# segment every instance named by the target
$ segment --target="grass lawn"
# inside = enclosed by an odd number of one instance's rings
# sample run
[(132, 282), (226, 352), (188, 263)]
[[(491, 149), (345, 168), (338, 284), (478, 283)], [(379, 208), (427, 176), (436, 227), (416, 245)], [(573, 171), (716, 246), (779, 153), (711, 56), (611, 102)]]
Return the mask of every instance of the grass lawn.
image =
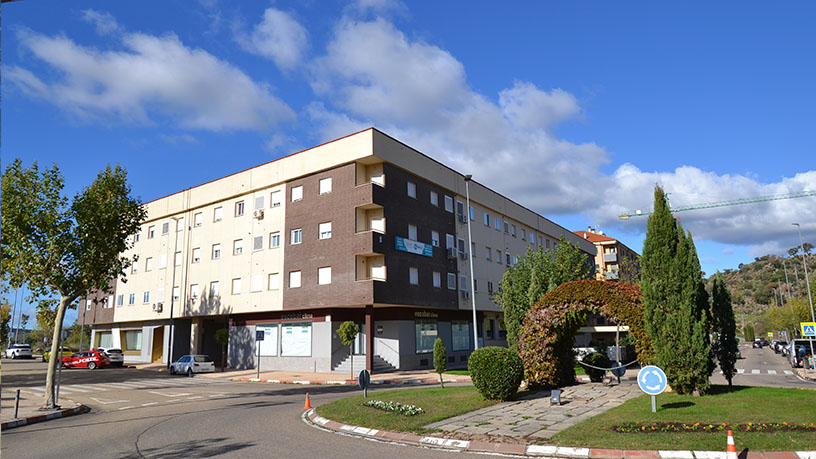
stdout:
[(444, 374), (461, 375), (469, 375), (470, 374), (468, 370), (451, 370), (449, 371), (445, 371)]
[[(713, 386), (712, 394), (701, 397), (687, 396), (665, 393), (657, 396), (657, 413), (651, 413), (651, 398), (646, 395), (630, 400), (619, 406), (567, 429), (555, 436), (551, 442), (565, 446), (581, 446), (622, 449), (684, 449), (725, 451), (727, 432), (640, 433), (619, 433), (612, 431), (614, 426), (630, 422), (648, 426), (655, 423), (718, 424), (726, 423), (730, 425), (753, 423), (816, 423), (816, 391), (809, 390), (735, 386), (733, 392), (727, 392), (726, 386)], [(735, 432), (734, 434), (738, 452), (746, 448), (751, 451), (792, 450), (813, 450), (816, 446), (816, 432)]]
[[(437, 387), (386, 391), (369, 394), (369, 397), (355, 396), (318, 406), (316, 410), (318, 414), (329, 419), (347, 424), (392, 431), (400, 431), (420, 433), (424, 432), (423, 426), (445, 419), (492, 405), (497, 402), (484, 400), (473, 385), (441, 388)], [(373, 399), (398, 402), (402, 404), (412, 404), (421, 408), (426, 412), (413, 416), (407, 416), (362, 405), (365, 401)]]
[(586, 375), (585, 367), (576, 362), (575, 364), (574, 362), (574, 370), (576, 375)]

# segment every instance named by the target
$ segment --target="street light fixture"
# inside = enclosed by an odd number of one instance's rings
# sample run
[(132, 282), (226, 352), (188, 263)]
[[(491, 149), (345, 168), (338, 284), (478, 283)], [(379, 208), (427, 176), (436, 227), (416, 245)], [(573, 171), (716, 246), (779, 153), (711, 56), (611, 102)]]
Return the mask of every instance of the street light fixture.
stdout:
[[(803, 265), (804, 265), (806, 286), (807, 286), (808, 297), (812, 321), (816, 323), (816, 317), (814, 317), (814, 311), (809, 279), (808, 277), (807, 262), (803, 242), (801, 231), (801, 227), (799, 223), (792, 223), (792, 225), (796, 226), (798, 230), (800, 239), (800, 247), (802, 251)], [(816, 353), (814, 353), (814, 349), (813, 338), (811, 338), (810, 343), (811, 351), (811, 355), (816, 357)]]
[(473, 266), (473, 262), (471, 226), (469, 191), (469, 184), (473, 176), (469, 174), (464, 176), (466, 187), (467, 214), (466, 217), (468, 232), (468, 247), (470, 248), (471, 252), (469, 259), (470, 274), (471, 282), (471, 294), (473, 317), (473, 323), (474, 349), (478, 349), (478, 335), (477, 318), (475, 296), (475, 282)]
[(175, 239), (173, 257), (173, 269), (171, 289), (171, 298), (169, 335), (169, 350), (167, 362), (168, 371), (172, 363), (174, 343), (174, 335), (173, 331), (174, 325), (174, 309), (175, 291), (176, 269), (177, 265), (176, 260), (176, 255), (178, 252), (178, 222), (184, 218), (182, 217), (174, 217), (170, 218), (175, 222)]

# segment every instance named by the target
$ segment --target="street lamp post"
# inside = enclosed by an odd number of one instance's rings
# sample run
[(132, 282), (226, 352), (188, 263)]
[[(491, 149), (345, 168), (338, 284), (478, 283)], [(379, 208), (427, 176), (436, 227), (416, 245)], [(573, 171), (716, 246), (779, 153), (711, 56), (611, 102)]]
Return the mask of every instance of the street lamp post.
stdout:
[(167, 363), (167, 367), (169, 371), (171, 365), (173, 356), (174, 338), (173, 330), (174, 326), (173, 320), (175, 292), (176, 268), (177, 266), (176, 259), (178, 240), (178, 221), (184, 217), (173, 217), (172, 219), (175, 223), (175, 239), (173, 257), (173, 269), (171, 289), (171, 302), (170, 315), (169, 338), (169, 351)]
[[(805, 274), (805, 278), (807, 289), (810, 309), (812, 322), (816, 322), (816, 317), (814, 317), (814, 311), (809, 280), (808, 275), (806, 255), (805, 253), (801, 231), (801, 227), (799, 223), (794, 223), (791, 225), (797, 226), (799, 234), (800, 240), (800, 247), (802, 251), (803, 262)], [(811, 355), (816, 357), (816, 353), (814, 353), (814, 349), (813, 338), (811, 338), (810, 343), (811, 351)]]
[(478, 335), (477, 318), (475, 296), (475, 282), (473, 266), (472, 240), (471, 229), (470, 207), (469, 192), (469, 184), (472, 178), (472, 175), (465, 175), (464, 178), (466, 186), (467, 215), (466, 216), (468, 232), (468, 247), (470, 248), (471, 252), (469, 259), (470, 274), (471, 282), (471, 294), (473, 317), (473, 323), (474, 329), (473, 333), (474, 337), (474, 349), (478, 349)]

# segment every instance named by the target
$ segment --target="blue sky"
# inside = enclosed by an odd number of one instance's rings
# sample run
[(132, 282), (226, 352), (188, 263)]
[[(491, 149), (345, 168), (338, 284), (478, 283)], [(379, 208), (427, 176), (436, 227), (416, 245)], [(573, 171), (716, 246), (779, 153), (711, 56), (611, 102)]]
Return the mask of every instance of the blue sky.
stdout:
[[(145, 202), (372, 125), (575, 231), (595, 225), (641, 252), (646, 219), (617, 220), (621, 211), (650, 208), (654, 183), (664, 185), (674, 206), (815, 189), (816, 61), (816, 5), (811, 3), (709, 2), (658, 3), (652, 2), (520, 2), (498, 10), (493, 2), (397, 2), (389, 0), (274, 2), (201, 1), (75, 2), (41, 1), (4, 4), (2, 19), (2, 164), (15, 158), (60, 166), (70, 195), (89, 182), (108, 161), (125, 165), (135, 191)], [(695, 237), (704, 271), (731, 268), (765, 253), (783, 251), (799, 242), (792, 221), (801, 222), (805, 240), (816, 240), (816, 197), (677, 214)]]

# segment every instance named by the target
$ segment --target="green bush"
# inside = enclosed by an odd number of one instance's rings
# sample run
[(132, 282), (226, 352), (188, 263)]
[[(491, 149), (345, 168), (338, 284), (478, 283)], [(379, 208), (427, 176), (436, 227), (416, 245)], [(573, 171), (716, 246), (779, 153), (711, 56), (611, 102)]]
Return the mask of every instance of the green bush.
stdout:
[(485, 347), (476, 350), (472, 353), (468, 361), (468, 369), (474, 385), (484, 398), (491, 400), (505, 401), (515, 395), (524, 376), (524, 368), (521, 360), (516, 351), (501, 347)]
[(440, 381), (440, 385), (444, 388), (444, 383), (442, 375), (446, 371), (447, 361), (446, 350), (441, 338), (436, 338), (434, 345), (433, 355), (435, 372), (439, 374)]
[[(582, 361), (588, 365), (592, 365), (596, 367), (607, 368), (611, 368), (611, 363), (606, 355), (599, 353), (593, 353), (586, 356)], [(589, 376), (591, 382), (601, 382), (605, 374), (605, 370), (600, 370), (589, 367), (585, 367), (586, 372)]]

